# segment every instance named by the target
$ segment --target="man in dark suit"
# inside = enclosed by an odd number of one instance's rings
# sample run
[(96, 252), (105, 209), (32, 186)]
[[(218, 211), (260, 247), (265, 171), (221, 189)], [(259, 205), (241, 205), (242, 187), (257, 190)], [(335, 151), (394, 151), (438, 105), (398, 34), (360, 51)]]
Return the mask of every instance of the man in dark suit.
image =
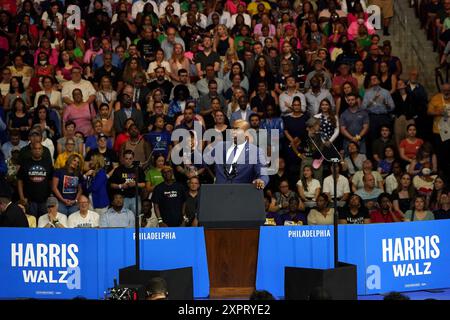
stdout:
[(132, 97), (133, 102), (140, 105), (142, 113), (143, 113), (145, 120), (147, 117), (147, 98), (151, 91), (150, 90), (145, 84), (146, 79), (144, 74), (137, 74), (135, 78), (134, 79), (134, 88), (133, 99)]
[(9, 187), (3, 179), (0, 183), (0, 227), (29, 227), (28, 221), (26, 216), (24, 212), (17, 204), (13, 204), (11, 200), (11, 191)]
[(267, 167), (266, 158), (262, 150), (249, 142), (247, 132), (249, 125), (247, 121), (239, 119), (234, 122), (233, 129), (233, 141), (224, 141), (220, 142), (205, 152), (205, 163), (215, 163), (216, 184), (243, 183), (253, 183), (257, 189), (264, 189), (269, 180), (266, 171)]
[(138, 126), (139, 130), (143, 130), (144, 125), (142, 112), (134, 107), (134, 104), (130, 96), (126, 94), (122, 94), (120, 98), (122, 108), (114, 114), (114, 126), (116, 133), (120, 133), (124, 131), (124, 126), (127, 119), (132, 118), (137, 126)]

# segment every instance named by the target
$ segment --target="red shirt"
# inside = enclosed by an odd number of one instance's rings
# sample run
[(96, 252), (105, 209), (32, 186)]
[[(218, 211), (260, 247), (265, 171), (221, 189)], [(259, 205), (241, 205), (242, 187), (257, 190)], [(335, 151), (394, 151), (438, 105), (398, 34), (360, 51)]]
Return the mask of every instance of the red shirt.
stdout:
[(117, 153), (119, 153), (121, 148), (122, 144), (128, 141), (129, 139), (130, 138), (128, 133), (121, 133), (116, 137), (115, 142), (113, 148), (113, 150)]
[[(388, 214), (384, 215), (381, 211), (382, 210), (374, 210), (370, 212), (370, 215), (371, 223), (388, 223), (395, 222), (390, 214)], [(402, 221), (402, 216), (400, 212), (395, 211), (394, 213), (399, 220)]]
[(415, 142), (416, 143), (411, 143), (406, 139), (404, 139), (400, 142), (399, 147), (404, 149), (405, 155), (407, 158), (411, 159), (415, 159), (416, 157), (417, 151), (424, 142), (422, 139), (417, 138)]

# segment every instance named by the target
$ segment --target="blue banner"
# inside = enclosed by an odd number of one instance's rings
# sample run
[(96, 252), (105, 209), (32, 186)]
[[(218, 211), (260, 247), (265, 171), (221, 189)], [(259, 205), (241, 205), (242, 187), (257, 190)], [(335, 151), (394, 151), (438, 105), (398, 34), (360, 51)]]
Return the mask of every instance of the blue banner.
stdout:
[(450, 287), (450, 279), (449, 275), (450, 263), (450, 219), (418, 222), (394, 223), (379, 225), (369, 225), (365, 227), (365, 246), (366, 250), (365, 259), (365, 294), (372, 294), (393, 291), (413, 291), (429, 289), (446, 288)]
[(261, 227), (260, 231), (258, 261), (256, 281), (256, 288), (260, 290), (267, 290), (276, 296), (284, 296), (284, 267), (300, 267), (322, 269), (332, 268), (334, 258), (333, 241), (334, 234), (332, 226), (299, 226)]
[[(107, 289), (113, 287), (113, 278), (118, 279), (118, 269), (135, 264), (134, 229), (24, 229), (2, 228), (0, 232), (0, 298), (33, 298), (68, 299), (81, 296), (91, 299), (104, 299)], [(187, 267), (193, 267), (194, 297), (207, 297), (209, 293), (209, 278), (203, 228), (157, 228), (153, 229), (141, 229), (141, 270), (160, 270)]]
[(36, 229), (2, 228), (0, 232), (0, 298), (34, 298), (67, 299), (79, 296), (96, 299), (98, 290), (97, 271), (97, 254), (98, 250), (97, 241), (98, 232), (94, 230), (68, 229)]
[[(450, 278), (447, 273), (450, 268), (450, 220), (437, 220), (433, 221), (361, 225), (339, 225), (339, 261), (357, 265), (357, 291), (359, 295), (366, 295), (396, 291), (412, 291), (430, 289), (446, 288), (450, 287)], [(284, 266), (324, 269), (333, 267), (333, 227), (293, 226), (295, 227), (261, 227), (256, 286), (259, 290), (267, 290), (278, 296), (284, 296)], [(329, 230), (329, 236), (319, 237), (321, 231)]]

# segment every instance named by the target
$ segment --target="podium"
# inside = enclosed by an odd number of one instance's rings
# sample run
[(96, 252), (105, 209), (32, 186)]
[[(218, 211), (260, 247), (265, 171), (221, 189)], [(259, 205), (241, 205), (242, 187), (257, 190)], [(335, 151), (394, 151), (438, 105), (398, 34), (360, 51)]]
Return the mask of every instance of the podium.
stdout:
[(252, 184), (223, 184), (221, 185), (202, 185), (200, 195), (199, 224), (204, 227), (210, 283), (210, 298), (247, 298), (255, 289), (258, 251), (259, 237), (259, 227), (265, 223), (265, 214), (262, 190), (257, 190)]

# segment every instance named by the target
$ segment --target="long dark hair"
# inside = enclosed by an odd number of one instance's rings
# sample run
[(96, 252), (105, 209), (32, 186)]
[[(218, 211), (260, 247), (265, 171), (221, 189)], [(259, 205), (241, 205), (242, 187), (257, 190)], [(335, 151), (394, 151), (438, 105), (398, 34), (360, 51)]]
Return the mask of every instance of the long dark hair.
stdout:
[(335, 129), (337, 125), (336, 116), (332, 108), (331, 101), (330, 103), (329, 99), (325, 98), (326, 99), (322, 99), (319, 105), (319, 112), (321, 112), (322, 102), (327, 102), (329, 106), (329, 120)]
[(46, 120), (47, 126), (50, 122), (49, 112), (46, 106), (42, 105), (38, 105), (38, 107), (36, 107), (33, 113), (33, 124), (39, 124), (40, 121), (39, 116), (39, 111), (41, 110), (45, 110), (46, 112)]
[(12, 76), (10, 80), (10, 88), (9, 92), (10, 94), (14, 94), (15, 92), (13, 86), (12, 88), (12, 83), (13, 79), (16, 79), (18, 82), (18, 90), (20, 94), (24, 93), (25, 91), (24, 85), (22, 79), (22, 77), (14, 76)]
[[(308, 187), (306, 178), (304, 174), (303, 173), (302, 171), (302, 176), (301, 180), (303, 187), (305, 191), (308, 191)], [(303, 169), (303, 171), (307, 168), (309, 168), (313, 174), (313, 167), (309, 165), (305, 165)], [(313, 175), (312, 178), (314, 178)]]

